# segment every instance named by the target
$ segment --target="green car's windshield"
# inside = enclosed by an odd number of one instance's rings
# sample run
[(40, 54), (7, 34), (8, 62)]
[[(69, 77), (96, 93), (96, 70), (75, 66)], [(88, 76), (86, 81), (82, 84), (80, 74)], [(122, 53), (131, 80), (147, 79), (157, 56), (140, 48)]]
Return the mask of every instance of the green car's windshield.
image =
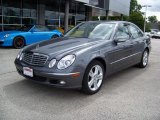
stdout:
[(95, 39), (93, 38), (105, 39), (109, 39), (115, 27), (115, 24), (113, 23), (103, 23), (89, 22), (85, 22), (87, 23), (82, 23), (68, 32), (69, 33), (66, 33), (65, 37), (83, 38), (88, 38)]

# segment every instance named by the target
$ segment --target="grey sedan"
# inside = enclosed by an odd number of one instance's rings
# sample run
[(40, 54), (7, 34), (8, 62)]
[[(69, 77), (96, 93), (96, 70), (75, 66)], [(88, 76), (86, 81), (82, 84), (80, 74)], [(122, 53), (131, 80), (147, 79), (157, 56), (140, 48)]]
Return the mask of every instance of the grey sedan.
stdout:
[(146, 67), (148, 63), (148, 59), (151, 47), (150, 38), (144, 35), (144, 33), (135, 25), (131, 23), (122, 21), (98, 22), (91, 22), (84, 22), (78, 25), (65, 34), (64, 37), (53, 39), (49, 41), (40, 42), (26, 47), (20, 51), (15, 61), (15, 63), (18, 73), (26, 78), (33, 80), (40, 83), (52, 85), (57, 87), (66, 88), (79, 88), (83, 91), (88, 94), (93, 94), (99, 91), (102, 85), (104, 79), (108, 76), (114, 73), (129, 67), (136, 65), (142, 68)]

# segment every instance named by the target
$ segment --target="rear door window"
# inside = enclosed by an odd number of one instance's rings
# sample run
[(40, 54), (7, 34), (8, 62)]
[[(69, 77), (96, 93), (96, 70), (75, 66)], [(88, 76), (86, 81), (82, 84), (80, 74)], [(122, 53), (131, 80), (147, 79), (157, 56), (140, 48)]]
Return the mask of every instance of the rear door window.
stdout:
[(134, 39), (138, 38), (143, 37), (143, 33), (136, 27), (132, 25), (129, 25), (128, 27), (131, 34)]

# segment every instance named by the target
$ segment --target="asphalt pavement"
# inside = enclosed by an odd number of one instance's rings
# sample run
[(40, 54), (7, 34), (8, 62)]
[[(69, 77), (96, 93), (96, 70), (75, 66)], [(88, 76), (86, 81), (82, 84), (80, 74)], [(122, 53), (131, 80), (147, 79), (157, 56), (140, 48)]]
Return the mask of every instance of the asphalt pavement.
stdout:
[(35, 83), (20, 76), (16, 71), (14, 64), (14, 60), (19, 50), (11, 48), (0, 48), (0, 120), (160, 120), (160, 39), (152, 39), (152, 50), (150, 55), (149, 64), (147, 68), (143, 69), (132, 67), (106, 78), (101, 90), (97, 94), (89, 96), (82, 93), (76, 90), (57, 89), (50, 86), (43, 85)]

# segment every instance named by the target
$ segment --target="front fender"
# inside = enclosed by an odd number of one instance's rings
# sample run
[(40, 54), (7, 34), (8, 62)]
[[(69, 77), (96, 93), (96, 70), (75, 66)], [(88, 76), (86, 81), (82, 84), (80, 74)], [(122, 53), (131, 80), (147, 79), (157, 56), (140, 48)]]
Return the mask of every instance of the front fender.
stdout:
[(95, 60), (100, 60), (101, 63), (103, 61), (102, 65), (103, 64), (105, 63), (105, 69), (106, 71), (107, 63), (106, 65), (107, 62), (104, 55), (102, 54), (101, 54), (100, 50), (97, 51), (91, 52), (89, 53), (85, 53), (78, 55), (76, 61), (77, 59), (77, 65), (79, 68), (80, 66), (82, 70), (86, 70), (86, 69), (91, 62)]
[(14, 37), (13, 35), (8, 36), (10, 37), (4, 38), (4, 44), (3, 42), (2, 46), (12, 46), (13, 45), (13, 41)]

